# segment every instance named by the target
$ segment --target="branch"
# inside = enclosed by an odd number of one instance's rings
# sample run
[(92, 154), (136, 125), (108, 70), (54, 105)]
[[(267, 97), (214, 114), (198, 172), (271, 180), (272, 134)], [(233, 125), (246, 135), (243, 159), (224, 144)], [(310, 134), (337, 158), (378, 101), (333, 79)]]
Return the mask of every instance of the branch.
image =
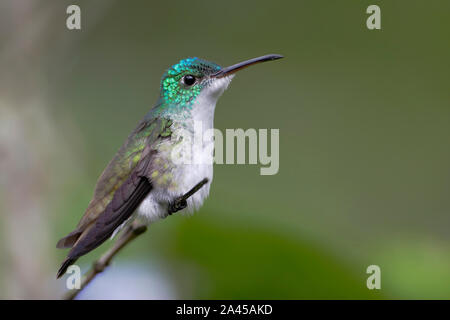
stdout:
[(146, 231), (147, 229), (146, 225), (139, 225), (135, 220), (123, 233), (120, 238), (116, 241), (112, 247), (95, 262), (92, 267), (83, 280), (80, 286), (80, 289), (69, 292), (64, 298), (66, 300), (73, 300), (92, 280), (108, 266), (115, 255), (125, 246), (134, 239)]
[[(80, 289), (69, 292), (64, 297), (65, 300), (74, 300), (80, 292), (100, 273), (109, 265), (116, 254), (129, 243), (147, 230), (147, 225), (133, 221), (133, 223), (128, 226), (111, 248), (96, 261), (94, 263), (92, 267), (84, 278), (80, 286)], [(176, 199), (168, 208), (168, 215), (169, 215), (183, 209), (187, 206), (187, 199), (198, 191), (209, 181), (206, 177), (203, 180), (182, 196)]]

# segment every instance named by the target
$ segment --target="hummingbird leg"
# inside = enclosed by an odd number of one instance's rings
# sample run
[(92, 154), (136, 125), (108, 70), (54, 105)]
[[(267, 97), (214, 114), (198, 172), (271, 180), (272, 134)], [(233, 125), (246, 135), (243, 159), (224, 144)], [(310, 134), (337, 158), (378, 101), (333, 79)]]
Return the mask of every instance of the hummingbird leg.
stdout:
[(169, 204), (168, 209), (168, 215), (170, 215), (187, 207), (187, 199), (197, 192), (199, 190), (208, 182), (208, 178), (205, 178), (202, 180), (190, 190), (188, 192), (181, 196), (177, 198), (171, 203)]
[(176, 198), (173, 202), (169, 204), (168, 211), (168, 215), (172, 215), (171, 214), (179, 211), (187, 207), (187, 200), (182, 196), (180, 197)]

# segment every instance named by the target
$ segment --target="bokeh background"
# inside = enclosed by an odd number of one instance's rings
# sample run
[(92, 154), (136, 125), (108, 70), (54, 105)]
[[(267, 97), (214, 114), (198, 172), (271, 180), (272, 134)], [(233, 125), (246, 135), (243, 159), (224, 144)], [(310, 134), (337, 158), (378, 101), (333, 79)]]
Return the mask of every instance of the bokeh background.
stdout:
[[(373, 299), (450, 298), (450, 151), (448, 141), (450, 134), (450, 41), (450, 1), (438, 1), (262, 1), (61, 1), (1, 0), (0, 11), (0, 298), (60, 298), (65, 290), (65, 280), (55, 280), (55, 273), (66, 252), (55, 249), (56, 241), (74, 228), (91, 198), (96, 179), (132, 129), (158, 98), (159, 80), (165, 69), (182, 58), (196, 56), (226, 65), (268, 53), (281, 53), (287, 58), (240, 72), (217, 105), (215, 120), (216, 128), (280, 128), (280, 172), (274, 176), (259, 176), (259, 165), (216, 165), (211, 194), (203, 208), (193, 217), (174, 216), (152, 225), (147, 233), (124, 249), (111, 265), (78, 298), (147, 298), (154, 299), (240, 298), (295, 299), (310, 298)], [(77, 3), (82, 9), (82, 31), (69, 31), (66, 27), (66, 7)], [(382, 30), (371, 31), (366, 28), (366, 9), (371, 3), (381, 6)], [(381, 290), (366, 289), (366, 268), (373, 263), (381, 267)], [(111, 245), (111, 241), (78, 261), (84, 271)]]

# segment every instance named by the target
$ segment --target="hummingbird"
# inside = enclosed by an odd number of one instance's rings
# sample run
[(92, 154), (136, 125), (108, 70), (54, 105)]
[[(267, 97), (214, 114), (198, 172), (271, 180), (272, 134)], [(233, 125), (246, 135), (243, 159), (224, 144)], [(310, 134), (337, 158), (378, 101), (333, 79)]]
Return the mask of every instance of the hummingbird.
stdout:
[[(97, 181), (93, 197), (80, 221), (74, 230), (58, 241), (57, 248), (71, 248), (57, 274), (57, 278), (61, 277), (78, 258), (95, 249), (121, 229), (124, 225), (138, 217), (148, 225), (177, 211), (192, 212), (200, 208), (209, 193), (213, 175), (212, 148), (203, 147), (194, 149), (191, 162), (175, 161), (173, 154), (174, 148), (189, 143), (184, 133), (193, 133), (194, 123), (199, 121), (205, 129), (213, 129), (215, 107), (218, 99), (227, 88), (236, 72), (249, 66), (260, 63), (280, 59), (283, 55), (269, 54), (242, 62), (223, 68), (216, 64), (196, 57), (182, 60), (168, 69), (161, 78), (160, 94), (156, 104), (141, 120), (109, 163)], [(188, 192), (190, 197), (180, 204), (175, 201)], [(192, 191), (198, 185), (202, 186), (198, 190)]]

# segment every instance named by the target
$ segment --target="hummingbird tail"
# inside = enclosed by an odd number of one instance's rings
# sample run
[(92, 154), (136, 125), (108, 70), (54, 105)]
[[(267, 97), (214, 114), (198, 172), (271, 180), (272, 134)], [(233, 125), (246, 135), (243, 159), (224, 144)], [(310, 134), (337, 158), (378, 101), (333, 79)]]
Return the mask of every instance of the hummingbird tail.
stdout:
[(82, 233), (83, 232), (77, 229), (72, 232), (58, 241), (56, 247), (61, 249), (64, 248), (72, 248)]
[(61, 265), (61, 266), (57, 273), (57, 279), (59, 278), (66, 273), (67, 268), (74, 263), (77, 259), (76, 257), (75, 259), (73, 258), (67, 257), (63, 262)]

